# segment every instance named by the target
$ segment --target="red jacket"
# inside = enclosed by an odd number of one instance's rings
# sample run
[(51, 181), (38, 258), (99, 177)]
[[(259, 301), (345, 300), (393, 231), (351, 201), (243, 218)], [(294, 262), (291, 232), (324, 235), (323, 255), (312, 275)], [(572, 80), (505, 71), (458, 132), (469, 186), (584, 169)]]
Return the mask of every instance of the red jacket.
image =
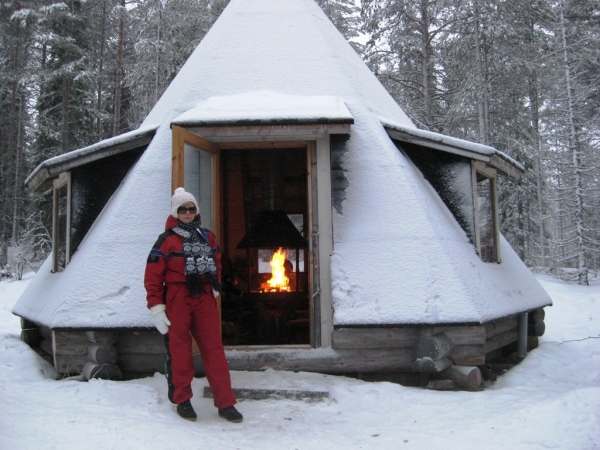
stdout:
[[(144, 284), (147, 294), (147, 304), (148, 308), (164, 303), (164, 286), (176, 283), (186, 284), (185, 271), (185, 259), (183, 251), (183, 238), (171, 230), (179, 224), (179, 220), (169, 215), (166, 222), (165, 232), (159, 236), (148, 258), (145, 273)], [(218, 281), (221, 282), (221, 254), (216, 237), (211, 231), (206, 230), (210, 245), (213, 250), (214, 259), (217, 269)], [(204, 289), (207, 294), (214, 296), (212, 286), (206, 277), (202, 277)]]

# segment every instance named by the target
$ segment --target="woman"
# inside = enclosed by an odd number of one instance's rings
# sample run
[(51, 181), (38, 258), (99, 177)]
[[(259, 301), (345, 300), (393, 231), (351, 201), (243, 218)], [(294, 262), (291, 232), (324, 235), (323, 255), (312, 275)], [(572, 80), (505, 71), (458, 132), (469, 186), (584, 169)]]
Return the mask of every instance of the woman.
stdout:
[(192, 395), (191, 383), (194, 375), (191, 337), (193, 336), (199, 347), (207, 379), (213, 392), (214, 402), (220, 416), (232, 422), (241, 422), (243, 417), (234, 406), (236, 400), (231, 385), (229, 370), (220, 333), (219, 315), (215, 298), (220, 290), (221, 264), (221, 255), (216, 238), (212, 232), (201, 227), (198, 204), (194, 196), (179, 187), (171, 198), (171, 214), (167, 219), (165, 232), (160, 235), (148, 257), (144, 282), (147, 293), (147, 304), (157, 328), (165, 337), (167, 352), (166, 377), (168, 384), (168, 395), (171, 402), (177, 404), (177, 412), (183, 419), (196, 420), (197, 416), (190, 402)]

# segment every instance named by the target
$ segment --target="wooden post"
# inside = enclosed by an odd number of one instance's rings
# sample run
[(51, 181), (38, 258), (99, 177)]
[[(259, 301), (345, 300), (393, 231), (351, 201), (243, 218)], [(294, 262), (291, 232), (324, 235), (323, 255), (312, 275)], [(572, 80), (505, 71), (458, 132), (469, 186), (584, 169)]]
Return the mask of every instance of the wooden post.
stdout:
[(524, 360), (527, 355), (527, 347), (528, 325), (528, 313), (521, 313), (518, 318), (518, 327), (517, 362)]

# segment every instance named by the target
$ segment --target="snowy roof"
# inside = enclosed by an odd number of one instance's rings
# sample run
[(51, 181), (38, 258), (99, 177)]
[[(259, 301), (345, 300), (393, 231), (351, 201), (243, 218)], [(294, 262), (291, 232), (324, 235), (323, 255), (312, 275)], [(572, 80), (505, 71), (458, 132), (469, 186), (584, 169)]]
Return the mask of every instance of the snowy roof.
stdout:
[(322, 95), (316, 96), (288, 95), (265, 90), (226, 96), (212, 97), (199, 103), (196, 107), (180, 115), (172, 121), (170, 125), (189, 126), (216, 125), (242, 125), (279, 124), (354, 123), (354, 119), (343, 101), (336, 97)]
[(144, 126), (135, 130), (107, 139), (101, 141), (92, 145), (63, 154), (46, 160), (37, 166), (24, 182), (30, 190), (34, 190), (45, 183), (46, 181), (55, 177), (61, 173), (67, 171), (84, 164), (101, 159), (146, 145), (151, 141), (158, 127), (158, 124)]
[[(495, 155), (521, 172), (525, 171), (524, 167), (514, 159), (502, 152), (490, 146), (472, 142), (438, 133), (406, 126), (387, 119), (382, 117), (380, 120), (382, 124), (388, 131), (392, 137), (437, 149), (479, 160), (490, 162)], [(394, 130), (401, 133), (393, 133)]]
[[(105, 207), (62, 273), (51, 273), (49, 260), (44, 264), (14, 307), (14, 313), (52, 327), (119, 327), (154, 326), (146, 307), (143, 277), (147, 254), (163, 228), (170, 206), (172, 134), (169, 124), (184, 117), (210, 119), (209, 105), (215, 105), (214, 116), (223, 121), (225, 104), (239, 96), (240, 110), (230, 117), (243, 119), (241, 106), (248, 107), (246, 99), (265, 91), (272, 119), (275, 107), (286, 109), (277, 101), (288, 96), (298, 104), (306, 105), (303, 118), (329, 111), (333, 117), (353, 119), (341, 166), (348, 183), (340, 210), (333, 210), (334, 251), (331, 261), (334, 324), (479, 323), (551, 304), (550, 298), (506, 242), (502, 241), (502, 264), (482, 263), (462, 228), (416, 167), (397, 149), (380, 121), (380, 116), (416, 134), (418, 130), (313, 0), (232, 0), (143, 123), (143, 128), (160, 122), (154, 138)], [(246, 110), (251, 119), (256, 119), (254, 112)], [(314, 100), (326, 96), (327, 102)], [(145, 211), (140, 221), (138, 211)]]

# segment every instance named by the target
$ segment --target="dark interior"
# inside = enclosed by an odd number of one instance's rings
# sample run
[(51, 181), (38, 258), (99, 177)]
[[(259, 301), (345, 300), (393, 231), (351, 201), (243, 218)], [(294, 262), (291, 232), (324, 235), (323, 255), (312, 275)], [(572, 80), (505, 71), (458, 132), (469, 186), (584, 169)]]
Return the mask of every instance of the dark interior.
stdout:
[[(310, 319), (309, 315), (307, 222), (308, 218), (307, 191), (307, 151), (303, 148), (236, 150), (223, 150), (220, 155), (221, 201), (221, 247), (223, 258), (223, 292), (221, 303), (223, 340), (225, 345), (282, 345), (309, 344)], [(288, 282), (285, 287), (272, 287), (267, 283), (272, 276), (270, 261), (279, 248), (284, 255), (283, 269)]]

